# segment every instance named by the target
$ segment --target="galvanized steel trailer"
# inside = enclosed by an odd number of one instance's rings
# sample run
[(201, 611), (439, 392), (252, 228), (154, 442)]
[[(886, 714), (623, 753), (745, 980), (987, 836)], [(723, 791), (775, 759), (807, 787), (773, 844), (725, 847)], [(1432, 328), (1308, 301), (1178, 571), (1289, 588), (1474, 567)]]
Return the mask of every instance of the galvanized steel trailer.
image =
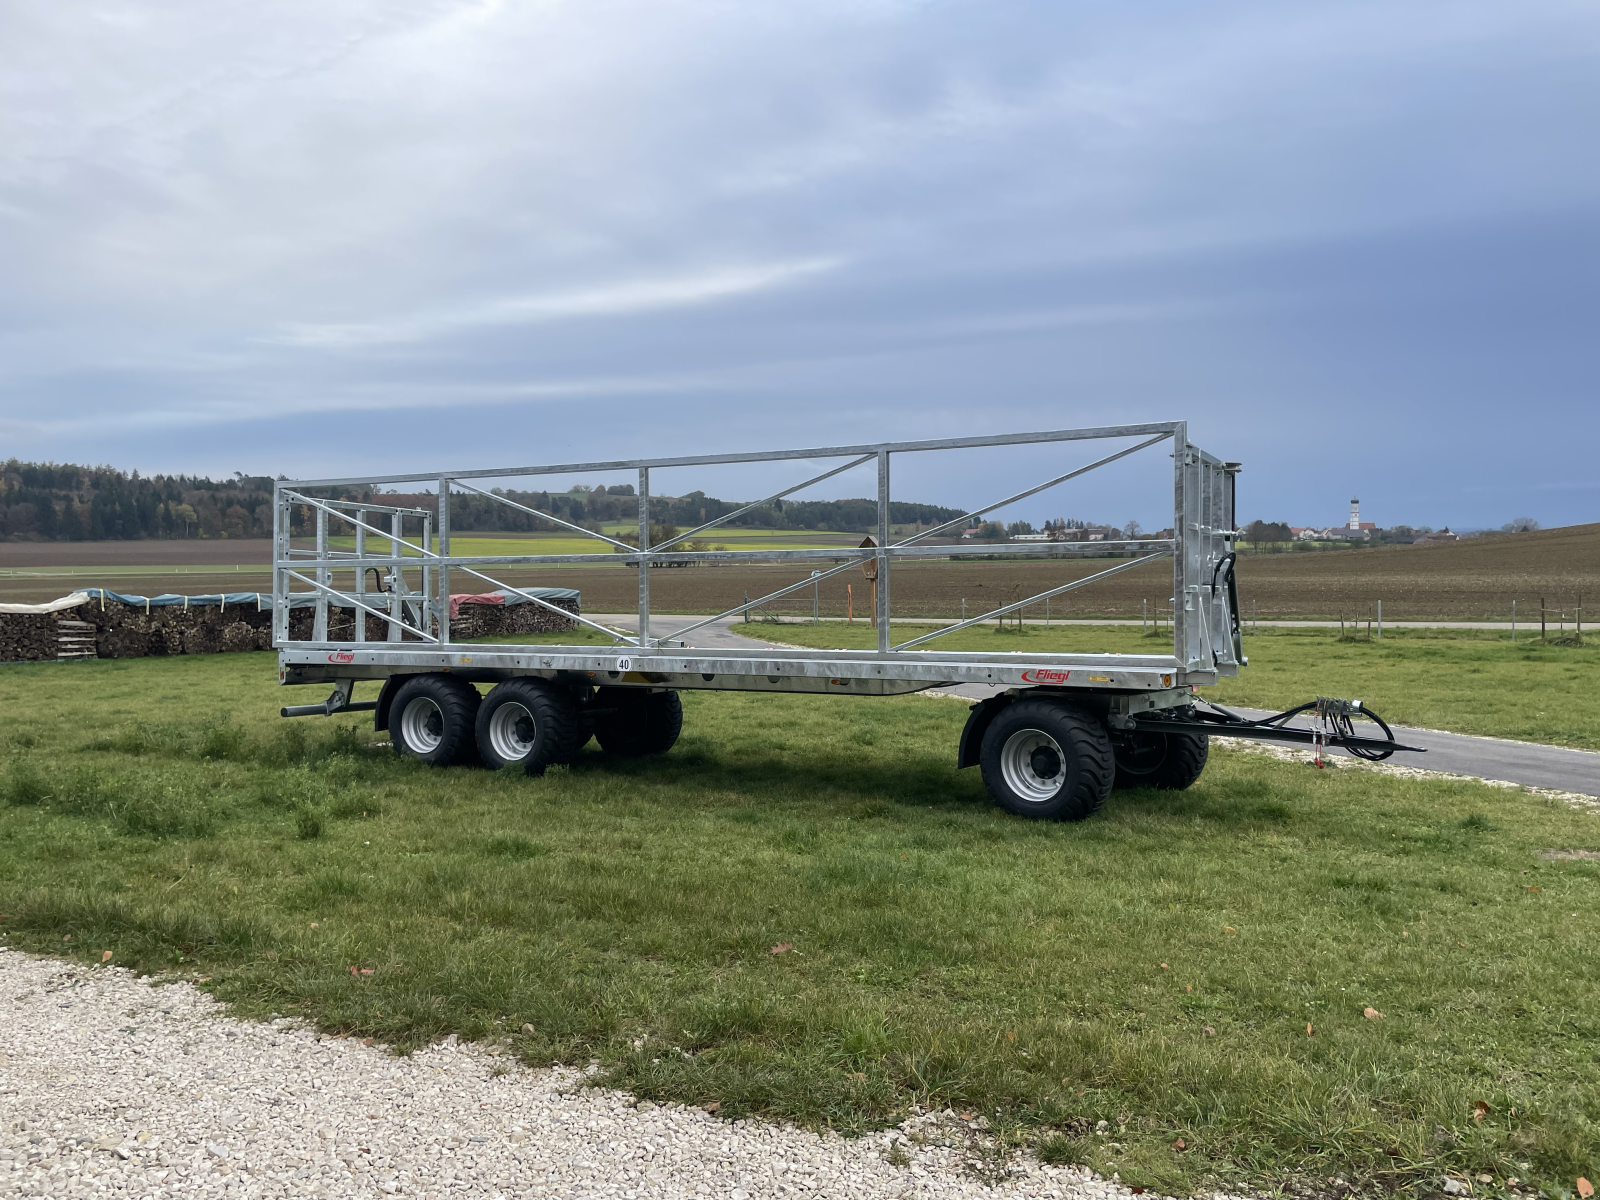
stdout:
[[(994, 799), (1019, 815), (1078, 819), (1095, 810), (1115, 783), (1187, 787), (1204, 765), (1206, 736), (1196, 730), (1192, 691), (1244, 666), (1233, 576), (1235, 463), (1224, 462), (1189, 443), (1185, 421), (1018, 434), (761, 452), (277, 482), (275, 491), (274, 636), (282, 684), (334, 684), (325, 703), (284, 708), (285, 717), (374, 709), (376, 729), (389, 729), (396, 750), (442, 766), (476, 756), (492, 766), (520, 765), (532, 775), (572, 758), (594, 735), (611, 754), (651, 754), (670, 749), (681, 727), (680, 690), (713, 690), (882, 696), (966, 683), (993, 684), (1003, 690), (974, 708), (958, 752), (959, 766), (980, 765)], [(1121, 541), (929, 545), (926, 539), (1164, 442), (1172, 453), (1172, 537)], [(1166, 557), (1172, 560), (1171, 654), (957, 652), (938, 649), (938, 639)], [(576, 621), (612, 637), (613, 645), (475, 644), (451, 640), (451, 583), (468, 579), (551, 609), (550, 602), (492, 576), (494, 569), (577, 563), (628, 563), (638, 570), (638, 631), (618, 632), (579, 615)], [(1115, 439), (1131, 443), (943, 524), (892, 541), (890, 511), (892, 467), (899, 455), (1053, 443), (1065, 450)], [(896, 644), (890, 617), (894, 565), (908, 560), (996, 555), (1037, 559), (1129, 556), (1081, 578)], [(860, 567), (876, 575), (876, 650), (695, 648), (693, 632)], [(870, 464), (876, 471), (876, 537), (860, 548), (713, 550), (684, 548), (708, 530), (847, 471)], [(818, 474), (652, 546), (651, 470), (786, 461), (831, 464)], [(744, 561), (832, 564), (786, 587), (657, 637), (651, 629), (651, 569), (693, 563)], [(490, 489), (497, 479), (636, 471), (639, 541), (631, 544), (520, 504)], [(460, 493), (489, 498), (602, 545), (588, 554), (461, 555), (451, 552), (450, 500)], [(318, 494), (423, 483), (437, 488), (437, 530), (433, 512)], [(291, 598), (316, 597), (309, 636), (291, 638)], [(293, 507), (314, 513), (315, 547), (291, 544)], [(353, 637), (330, 639), (330, 612), (353, 609)], [(356, 702), (352, 689), (360, 681), (383, 681), (378, 698)], [(354, 535), (354, 549), (334, 548), (331, 536), (347, 527)], [(405, 537), (405, 519), (421, 524), (421, 538)], [(493, 684), (485, 698), (472, 684)]]

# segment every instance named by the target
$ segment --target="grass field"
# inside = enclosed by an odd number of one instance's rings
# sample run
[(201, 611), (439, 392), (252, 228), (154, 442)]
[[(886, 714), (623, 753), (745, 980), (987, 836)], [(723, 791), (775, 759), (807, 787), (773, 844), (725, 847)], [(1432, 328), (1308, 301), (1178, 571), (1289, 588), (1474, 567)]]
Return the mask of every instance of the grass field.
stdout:
[(976, 774), (951, 767), (964, 705), (918, 697), (881, 700), (686, 694), (686, 736), (665, 760), (618, 764), (592, 752), (538, 780), (465, 769), (436, 773), (396, 759), (353, 723), (281, 720), (270, 654), (0, 667), (0, 913), (8, 945), (192, 977), (246, 1014), (297, 1013), (328, 1029), (414, 1046), (451, 1033), (504, 1040), (532, 1062), (602, 1060), (604, 1079), (639, 1092), (855, 1131), (895, 1120), (914, 1102), (986, 1115), (1003, 1137), (1167, 1191), (1298, 1182), (1322, 1192), (1335, 1173), (1368, 1190), (1435, 1192), (1440, 1172), (1492, 1176), (1478, 1195), (1503, 1193), (1513, 1175), (1555, 1196), (1600, 1169), (1600, 988), (1600, 863), (1542, 858), (1548, 849), (1600, 849), (1596, 818), (1521, 793), (1349, 771), (1315, 772), (1252, 754), (1218, 751), (1199, 785), (1183, 793), (1118, 792), (1099, 816), (1078, 826), (1018, 822), (988, 805)]
[[(1600, 750), (1600, 705), (1594, 689), (1600, 676), (1600, 640), (1582, 647), (1542, 644), (1524, 635), (1515, 645), (1507, 632), (1470, 630), (1387, 630), (1381, 640), (1340, 640), (1338, 629), (1286, 628), (1245, 635), (1245, 652), (1251, 663), (1239, 675), (1203, 692), (1219, 702), (1279, 711), (1322, 695), (1363, 699), (1390, 723)], [(951, 634), (925, 646), (956, 650), (1139, 653), (1171, 653), (1170, 635), (1143, 637), (1138, 628), (1112, 626), (1018, 627), (988, 624)], [(859, 620), (856, 624), (735, 624), (735, 630), (756, 639), (813, 647), (875, 648), (876, 631)], [(931, 631), (934, 627), (894, 623), (896, 643)]]
[[(550, 533), (493, 535), (458, 533), (452, 535), (451, 550), (454, 555), (582, 554), (611, 552), (614, 548), (598, 539), (574, 534)], [(807, 531), (771, 531), (751, 529), (718, 529), (694, 540), (704, 542), (706, 546), (737, 550), (822, 548), (858, 545), (861, 539), (854, 535)], [(354, 537), (334, 537), (329, 540), (335, 548), (354, 549)], [(605, 529), (610, 536), (637, 532), (637, 527), (613, 526)], [(377, 544), (380, 551), (385, 548), (381, 539)], [(672, 548), (684, 549), (686, 544)]]

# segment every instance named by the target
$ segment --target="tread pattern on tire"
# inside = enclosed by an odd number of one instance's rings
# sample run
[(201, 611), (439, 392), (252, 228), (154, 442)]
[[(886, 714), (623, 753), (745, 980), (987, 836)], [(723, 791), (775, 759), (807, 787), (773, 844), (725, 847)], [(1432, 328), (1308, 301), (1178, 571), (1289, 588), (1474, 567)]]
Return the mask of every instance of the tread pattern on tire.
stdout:
[(1122, 789), (1145, 787), (1166, 790), (1184, 790), (1197, 781), (1205, 768), (1209, 753), (1209, 737), (1205, 734), (1171, 733), (1142, 733), (1134, 736), (1146, 738), (1158, 737), (1165, 740), (1165, 754), (1157, 767), (1140, 771), (1134, 770), (1123, 751), (1117, 754), (1115, 788)]
[(683, 720), (681, 699), (676, 691), (652, 692), (623, 688), (601, 688), (595, 695), (596, 708), (611, 710), (596, 718), (593, 731), (604, 752), (621, 757), (640, 757), (664, 754), (675, 744), (681, 732)]
[[(996, 715), (985, 733), (980, 754), (980, 771), (992, 798), (1010, 813), (1028, 818), (1078, 821), (1088, 818), (1103, 805), (1111, 790), (1115, 772), (1113, 751), (1106, 729), (1096, 716), (1071, 704), (1045, 699), (1019, 700)], [(1060, 791), (1048, 802), (1030, 802), (1015, 795), (1004, 781), (999, 761), (1002, 747), (1013, 734), (1032, 727), (1048, 734), (1062, 747), (1067, 778)]]
[(534, 718), (536, 733), (534, 748), (518, 762), (529, 776), (540, 776), (550, 764), (569, 764), (587, 739), (587, 732), (582, 725), (576, 700), (564, 689), (539, 679), (526, 678), (509, 680), (497, 685), (484, 700), (477, 713), (475, 735), (478, 751), (485, 765), (494, 770), (519, 765), (501, 759), (494, 749), (489, 735), (490, 723), (496, 710), (505, 703), (514, 701), (524, 706)]
[[(415, 758), (432, 766), (445, 766), (474, 761), (476, 755), (475, 720), (481, 699), (476, 689), (466, 682), (441, 675), (424, 674), (407, 681), (396, 693), (391, 711), (394, 715), (390, 723), (391, 744), (396, 754)], [(420, 754), (405, 744), (402, 731), (405, 707), (419, 695), (431, 699), (439, 708), (443, 723), (443, 736), (439, 746), (430, 754)]]

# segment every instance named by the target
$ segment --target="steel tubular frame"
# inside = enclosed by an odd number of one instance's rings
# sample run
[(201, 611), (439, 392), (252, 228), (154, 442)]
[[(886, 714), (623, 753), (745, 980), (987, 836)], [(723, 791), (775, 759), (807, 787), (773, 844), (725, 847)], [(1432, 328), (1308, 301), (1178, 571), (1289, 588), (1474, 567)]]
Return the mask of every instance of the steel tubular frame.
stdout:
[[(1235, 537), (1233, 504), (1235, 464), (1222, 462), (1189, 443), (1185, 421), (1018, 434), (767, 452), (278, 482), (275, 496), (274, 643), (282, 652), (335, 648), (328, 638), (328, 611), (333, 605), (353, 608), (356, 646), (366, 650), (413, 634), (431, 648), (450, 649), (450, 581), (453, 568), (567, 616), (566, 610), (495, 578), (483, 568), (623, 561), (638, 567), (638, 635), (629, 637), (580, 615), (576, 620), (613, 638), (615, 650), (643, 660), (684, 645), (683, 636), (875, 560), (877, 647), (875, 652), (847, 652), (853, 658), (924, 663), (932, 651), (916, 649), (948, 633), (978, 625), (1163, 557), (1173, 557), (1173, 656), (1126, 656), (1126, 661), (1202, 675), (1235, 672), (1240, 665), (1229, 629), (1234, 616), (1219, 578)], [(1037, 543), (1003, 548), (1007, 556), (1065, 558), (1119, 551), (1137, 555), (1129, 561), (898, 644), (891, 641), (892, 563), (898, 559), (994, 555), (995, 546), (928, 546), (915, 543), (1169, 440), (1174, 448), (1173, 538), (1087, 543)], [(1137, 443), (898, 542), (890, 542), (891, 459), (895, 454), (1097, 440), (1139, 437)], [(869, 462), (876, 470), (876, 547), (795, 550), (673, 550), (746, 513)], [(848, 461), (652, 546), (650, 472), (655, 468), (843, 458)], [(740, 561), (833, 561), (834, 566), (676, 631), (667, 639), (651, 636), (651, 566)], [(636, 546), (529, 507), (472, 481), (617, 470), (637, 472), (638, 541)], [(600, 554), (455, 555), (450, 548), (450, 496), (457, 489), (501, 503), (562, 529), (607, 545)], [(421, 481), (437, 485), (437, 550), (429, 510), (313, 496), (311, 490)], [(294, 583), (306, 586), (317, 599), (311, 640), (289, 639), (289, 609)], [(294, 504), (315, 512), (315, 549), (292, 547), (289, 533)], [(388, 612), (370, 603), (365, 574), (374, 568), (387, 573)], [(330, 520), (344, 521), (356, 531), (354, 552), (331, 547)], [(1013, 654), (939, 654), (952, 663), (1016, 662)], [(545, 656), (568, 651), (593, 655), (595, 647), (515, 647)], [(421, 519), (421, 542), (403, 538), (406, 517)], [(368, 616), (388, 625), (382, 641), (368, 639)], [(354, 590), (335, 588), (334, 573), (354, 570)], [(388, 555), (369, 552), (369, 534), (388, 540)], [(420, 571), (421, 589), (413, 594), (405, 583), (406, 570)], [(1030, 657), (1046, 662), (1086, 657), (1043, 653)], [(826, 657), (828, 652), (796, 652), (796, 658)], [(387, 514), (388, 531), (368, 520)], [(724, 659), (756, 652), (719, 651)]]

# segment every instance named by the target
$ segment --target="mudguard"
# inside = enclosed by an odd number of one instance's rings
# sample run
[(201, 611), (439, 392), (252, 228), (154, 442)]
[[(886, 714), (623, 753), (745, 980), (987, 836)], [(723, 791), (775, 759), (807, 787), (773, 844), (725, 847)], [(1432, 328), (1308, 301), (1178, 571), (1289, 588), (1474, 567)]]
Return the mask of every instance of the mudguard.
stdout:
[(1000, 694), (985, 699), (972, 706), (960, 738), (958, 750), (957, 768), (962, 769), (979, 765), (982, 740), (989, 725), (998, 713), (1015, 700), (1015, 696)]

